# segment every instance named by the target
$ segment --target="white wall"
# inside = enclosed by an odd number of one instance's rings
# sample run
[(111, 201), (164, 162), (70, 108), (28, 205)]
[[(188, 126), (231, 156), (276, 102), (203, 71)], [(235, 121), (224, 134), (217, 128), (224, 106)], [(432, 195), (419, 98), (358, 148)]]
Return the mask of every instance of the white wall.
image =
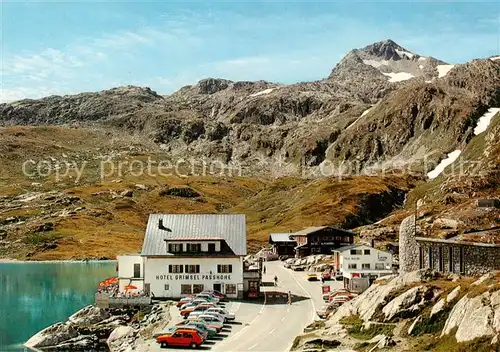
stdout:
[[(125, 291), (124, 287), (128, 285), (133, 285), (137, 287), (137, 291), (143, 291), (144, 267), (143, 258), (138, 254), (133, 255), (121, 255), (117, 257), (118, 261), (118, 267), (119, 287), (120, 293)], [(141, 264), (141, 278), (133, 278), (134, 274), (134, 264)]]
[[(349, 249), (340, 253), (340, 269), (344, 274), (357, 273), (370, 273), (375, 275), (387, 273), (387, 272), (392, 270), (392, 255), (388, 252), (383, 251), (364, 245), (352, 249), (361, 250), (363, 254), (357, 255), (351, 254)], [(375, 263), (384, 264), (384, 269), (375, 269)], [(370, 269), (363, 269), (361, 264), (370, 264)], [(356, 264), (356, 269), (349, 269), (349, 264)], [(370, 250), (370, 254), (364, 254), (366, 250)]]
[[(213, 289), (213, 284), (218, 283), (222, 284), (222, 290), (225, 294), (225, 284), (235, 284), (237, 289), (243, 285), (243, 258), (239, 257), (233, 257), (229, 258), (223, 257), (183, 257), (179, 256), (171, 258), (157, 258), (151, 257), (145, 258), (145, 283), (150, 285), (150, 292), (154, 293), (154, 297), (159, 297), (174, 298), (181, 297), (181, 284), (203, 284), (205, 289)], [(169, 265), (200, 265), (200, 273), (194, 274), (187, 274), (184, 272), (181, 274), (169, 273)], [(223, 265), (232, 264), (232, 273), (217, 273), (217, 265)], [(231, 277), (218, 279), (214, 275), (227, 275)], [(237, 293), (227, 296), (235, 298)], [(186, 279), (185, 275), (190, 275)]]

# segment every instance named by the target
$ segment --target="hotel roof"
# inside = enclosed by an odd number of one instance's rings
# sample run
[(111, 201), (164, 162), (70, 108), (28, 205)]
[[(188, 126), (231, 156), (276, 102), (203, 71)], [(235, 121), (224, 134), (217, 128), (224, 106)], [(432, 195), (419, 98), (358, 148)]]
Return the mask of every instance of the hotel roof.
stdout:
[(244, 214), (150, 214), (147, 226), (141, 256), (151, 256), (168, 255), (166, 241), (198, 241), (219, 239), (224, 240), (234, 253), (235, 255), (242, 256), (246, 255), (246, 220)]

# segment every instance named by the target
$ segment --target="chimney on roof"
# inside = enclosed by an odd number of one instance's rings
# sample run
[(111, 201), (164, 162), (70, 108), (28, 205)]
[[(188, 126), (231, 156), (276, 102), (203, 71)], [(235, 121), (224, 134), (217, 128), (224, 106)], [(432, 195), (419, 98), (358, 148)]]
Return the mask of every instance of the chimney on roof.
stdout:
[(164, 230), (170, 232), (172, 231), (170, 229), (165, 227), (163, 223), (163, 219), (159, 219), (158, 227), (160, 230)]

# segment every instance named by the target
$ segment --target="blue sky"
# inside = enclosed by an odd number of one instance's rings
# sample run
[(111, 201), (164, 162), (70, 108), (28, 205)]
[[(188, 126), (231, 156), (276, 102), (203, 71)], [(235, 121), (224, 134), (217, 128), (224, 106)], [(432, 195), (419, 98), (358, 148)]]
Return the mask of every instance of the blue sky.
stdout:
[(100, 90), (128, 84), (150, 87), (160, 93), (167, 94), (205, 77), (220, 77), (235, 80), (264, 80), (287, 83), (320, 79), (327, 76), (336, 63), (351, 49), (389, 38), (410, 50), (423, 55), (430, 55), (451, 63), (460, 63), (476, 58), (498, 55), (500, 51), (500, 2), (379, 2), (279, 2), (195, 1), (173, 2), (71, 2), (65, 1), (43, 2), (5, 2), (1, 4), (2, 35), (1, 68), (2, 89), (0, 101)]

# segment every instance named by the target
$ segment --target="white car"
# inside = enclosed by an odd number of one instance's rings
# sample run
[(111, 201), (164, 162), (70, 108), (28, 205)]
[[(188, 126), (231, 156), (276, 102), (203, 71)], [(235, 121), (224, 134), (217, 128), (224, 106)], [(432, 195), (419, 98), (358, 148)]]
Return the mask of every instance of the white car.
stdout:
[(184, 303), (180, 308), (182, 310), (187, 309), (189, 307), (195, 307), (198, 305), (193, 303), (194, 302), (186, 302), (188, 303)]
[(214, 313), (220, 314), (222, 316), (227, 320), (235, 320), (235, 314), (233, 313), (228, 312), (226, 309), (218, 307), (212, 307), (214, 308), (209, 308), (206, 312), (207, 314)]
[(210, 302), (205, 299), (201, 298), (197, 298), (193, 299), (190, 303), (194, 305), (195, 306), (196, 306), (203, 303), (208, 303)]
[(208, 323), (211, 322), (225, 323), (224, 322), (224, 318), (219, 316), (219, 317), (216, 316), (212, 314), (202, 314), (197, 317)]

